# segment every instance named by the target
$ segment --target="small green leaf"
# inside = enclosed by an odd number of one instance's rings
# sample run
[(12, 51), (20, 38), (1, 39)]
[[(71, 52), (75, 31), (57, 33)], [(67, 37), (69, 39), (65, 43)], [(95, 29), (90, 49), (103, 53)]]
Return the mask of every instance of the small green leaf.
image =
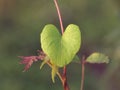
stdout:
[(92, 54), (86, 59), (86, 62), (91, 63), (109, 63), (109, 60), (108, 56), (105, 55), (101, 53), (96, 52)]
[(50, 24), (48, 25), (46, 25), (43, 30), (40, 36), (41, 36), (41, 47), (42, 49), (45, 53), (56, 66), (62, 67), (70, 63), (73, 59), (76, 54), (79, 50), (81, 43), (81, 35), (80, 30), (78, 26), (73, 24), (68, 25), (68, 26), (65, 31), (63, 35), (60, 34), (58, 30), (54, 25)]
[(79, 63), (80, 63), (80, 59), (78, 55), (75, 55), (72, 61), (72, 62)]
[(41, 70), (43, 66), (49, 61), (49, 57), (47, 56), (46, 56), (40, 66), (40, 68)]
[(56, 65), (52, 64), (52, 68), (51, 75), (53, 83), (55, 83), (55, 77), (58, 71), (58, 67)]

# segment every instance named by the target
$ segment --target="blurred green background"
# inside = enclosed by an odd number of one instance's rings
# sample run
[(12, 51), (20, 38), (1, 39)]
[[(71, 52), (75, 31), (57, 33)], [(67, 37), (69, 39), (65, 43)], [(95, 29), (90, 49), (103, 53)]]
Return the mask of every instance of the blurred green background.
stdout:
[[(34, 63), (28, 72), (22, 72), (24, 65), (19, 65), (20, 59), (18, 56), (26, 56), (35, 55), (37, 54), (36, 50), (40, 49), (39, 35), (41, 31), (45, 25), (50, 23), (55, 24), (60, 29), (58, 18), (54, 4), (52, 0), (0, 0), (0, 90), (63, 90), (59, 79), (57, 77), (55, 85), (51, 82), (51, 69), (46, 65), (42, 70), (38, 69), (41, 62)], [(96, 52), (101, 52), (109, 56), (111, 60), (109, 64), (93, 65), (86, 64), (85, 81), (85, 85), (84, 90), (120, 90), (120, 33), (120, 0), (58, 0), (61, 10), (63, 19), (64, 27), (71, 23), (79, 25), (82, 33), (82, 45), (79, 54), (81, 57), (84, 53), (86, 56), (93, 52), (98, 51)], [(81, 70), (81, 65), (75, 63), (71, 63), (68, 67), (68, 79), (71, 90), (80, 90)]]

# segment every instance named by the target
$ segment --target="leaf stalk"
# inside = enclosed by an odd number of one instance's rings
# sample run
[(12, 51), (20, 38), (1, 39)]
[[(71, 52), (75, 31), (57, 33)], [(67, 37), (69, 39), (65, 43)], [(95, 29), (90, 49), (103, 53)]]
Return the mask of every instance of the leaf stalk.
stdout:
[(85, 72), (85, 62), (86, 64), (85, 60), (85, 56), (84, 55), (81, 61), (82, 69), (81, 82), (81, 83), (80, 87), (81, 85), (80, 90), (83, 90), (84, 84)]
[(57, 0), (54, 0), (54, 1), (58, 15), (59, 19), (59, 21), (61, 29), (61, 33), (63, 34), (64, 33), (64, 29), (62, 19), (61, 13), (59, 8)]

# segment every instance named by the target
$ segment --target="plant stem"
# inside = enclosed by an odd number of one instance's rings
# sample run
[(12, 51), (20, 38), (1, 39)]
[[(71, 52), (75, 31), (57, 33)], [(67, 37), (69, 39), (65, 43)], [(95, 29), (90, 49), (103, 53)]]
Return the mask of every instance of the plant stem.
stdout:
[[(64, 90), (70, 90), (68, 85), (67, 82), (66, 71), (66, 67), (64, 67), (63, 70), (63, 75), (61, 75), (58, 71), (57, 74), (61, 81), (63, 86)], [(52, 65), (48, 62), (47, 63), (52, 69)]]
[(57, 0), (54, 0), (54, 1), (57, 11), (59, 19), (59, 21), (61, 29), (61, 33), (63, 34), (64, 33), (63, 22), (62, 24), (62, 19), (60, 11)]
[(63, 81), (62, 85), (63, 83), (64, 90), (70, 90), (67, 82), (67, 77), (66, 73), (67, 71), (66, 66), (64, 66), (63, 71), (63, 76), (62, 77)]
[(84, 84), (85, 71), (85, 59), (84, 55), (81, 62), (82, 66), (82, 73), (81, 80), (81, 84), (80, 87), (81, 85), (80, 90), (83, 90)]
[[(57, 74), (61, 80), (64, 90), (70, 90), (68, 85), (67, 82), (66, 68), (66, 66), (64, 66), (63, 71), (63, 75), (61, 76), (58, 72)], [(61, 32), (63, 36), (64, 30), (62, 19), (60, 10), (58, 4), (57, 0), (54, 0), (55, 6), (58, 14), (60, 26), (61, 28)], [(62, 77), (62, 78), (61, 79), (61, 77)]]
[[(58, 71), (57, 74), (60, 79), (62, 83), (64, 82), (62, 77), (60, 73)], [(50, 62), (47, 62), (48, 66), (50, 66), (52, 69), (52, 66)]]

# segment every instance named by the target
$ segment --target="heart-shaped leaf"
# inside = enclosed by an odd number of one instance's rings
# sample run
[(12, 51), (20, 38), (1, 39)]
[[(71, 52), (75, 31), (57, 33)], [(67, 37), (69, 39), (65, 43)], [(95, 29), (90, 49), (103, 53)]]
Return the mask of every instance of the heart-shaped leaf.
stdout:
[(109, 63), (109, 60), (108, 56), (105, 55), (101, 53), (96, 52), (92, 54), (86, 59), (86, 62), (91, 63)]
[(41, 34), (41, 46), (43, 50), (54, 64), (60, 67), (62, 67), (70, 63), (78, 51), (80, 47), (81, 43), (81, 33), (78, 26), (73, 24), (70, 24), (66, 29), (62, 36), (61, 35), (58, 30), (54, 25), (50, 24), (48, 25), (46, 25), (43, 30)]

